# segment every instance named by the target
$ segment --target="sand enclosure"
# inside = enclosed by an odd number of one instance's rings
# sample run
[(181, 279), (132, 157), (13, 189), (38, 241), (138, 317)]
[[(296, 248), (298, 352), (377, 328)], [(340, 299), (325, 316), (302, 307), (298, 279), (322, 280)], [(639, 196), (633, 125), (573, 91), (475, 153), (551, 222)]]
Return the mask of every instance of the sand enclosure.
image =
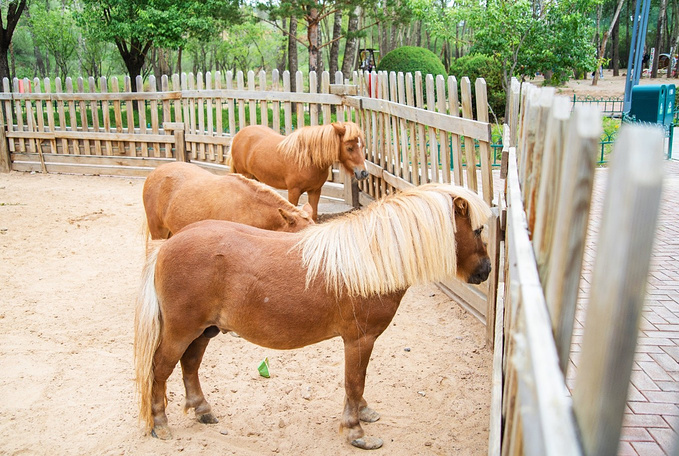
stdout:
[[(178, 366), (168, 382), (168, 417), (176, 438), (166, 443), (145, 435), (138, 423), (133, 380), (132, 350), (134, 302), (144, 257), (142, 189), (143, 179), (15, 173), (0, 176), (0, 454), (154, 454), (329, 455), (358, 454), (337, 432), (343, 404), (343, 350), (340, 338), (294, 351), (279, 351), (262, 348), (230, 335), (220, 335), (211, 341), (201, 367), (202, 386), (220, 423), (205, 426), (182, 412), (184, 393)], [(372, 454), (406, 455), (421, 454), (477, 455), (487, 453), (492, 353), (485, 345), (485, 328), (432, 285), (410, 288), (390, 328), (377, 341), (368, 370), (365, 398), (383, 416), (379, 422), (364, 425), (367, 434), (384, 439), (384, 447)], [(272, 378), (261, 378), (256, 366), (268, 356)]]

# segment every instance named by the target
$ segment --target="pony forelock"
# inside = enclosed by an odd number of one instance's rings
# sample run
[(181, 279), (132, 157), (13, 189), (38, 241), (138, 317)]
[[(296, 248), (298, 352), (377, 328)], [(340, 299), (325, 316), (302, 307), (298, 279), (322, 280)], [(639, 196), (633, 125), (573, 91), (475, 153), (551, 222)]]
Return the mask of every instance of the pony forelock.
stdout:
[[(329, 166), (339, 159), (340, 148), (341, 144), (340, 139), (333, 125), (308, 126), (296, 130), (279, 143), (277, 148), (285, 157), (302, 167), (316, 166), (321, 167)], [(354, 122), (344, 122), (345, 132), (343, 137), (344, 141), (352, 140), (358, 137), (363, 138), (362, 130)]]
[(405, 190), (377, 201), (366, 208), (322, 224), (309, 227), (303, 233), (303, 238), (297, 245), (301, 250), (303, 263), (307, 270), (306, 282), (308, 287), (320, 274), (329, 292), (339, 295), (345, 292), (353, 296), (365, 297), (376, 294), (383, 294), (405, 289), (414, 284), (443, 280), (455, 274), (457, 264), (456, 251), (454, 198), (462, 198), (468, 202), (470, 220), (473, 229), (479, 229), (491, 215), (490, 207), (472, 190), (447, 184), (427, 184)]

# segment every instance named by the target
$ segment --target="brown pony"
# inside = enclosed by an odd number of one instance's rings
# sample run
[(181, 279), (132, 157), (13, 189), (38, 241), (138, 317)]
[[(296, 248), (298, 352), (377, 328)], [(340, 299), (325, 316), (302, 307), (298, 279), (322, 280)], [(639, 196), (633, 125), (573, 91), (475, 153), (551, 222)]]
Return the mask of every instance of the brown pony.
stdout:
[(360, 180), (364, 179), (369, 175), (365, 169), (365, 139), (362, 130), (353, 121), (319, 126), (309, 126), (301, 128), (286, 137), (265, 126), (254, 125), (243, 128), (232, 139), (229, 163), (232, 171), (258, 180), (278, 189), (287, 189), (289, 201), (296, 206), (301, 195), (306, 192), (313, 211), (312, 218), (317, 221), (318, 207), (322, 186), (326, 182), (331, 164), (339, 161), (346, 171)]
[(454, 275), (471, 283), (480, 283), (488, 277), (490, 264), (481, 230), (490, 213), (488, 206), (472, 191), (446, 184), (426, 184), (379, 200), (367, 208), (296, 233), (266, 231), (235, 223), (211, 220), (192, 224), (155, 249), (147, 259), (135, 316), (135, 356), (136, 382), (140, 395), (140, 417), (154, 436), (164, 439), (172, 438), (166, 415), (166, 381), (177, 363), (181, 363), (186, 393), (185, 410), (193, 408), (200, 422), (217, 423), (200, 387), (198, 369), (209, 340), (220, 332), (235, 331), (245, 339), (262, 346), (277, 349), (294, 349), (338, 336), (343, 338), (345, 350), (345, 404), (340, 427), (352, 445), (366, 449), (379, 448), (382, 444), (381, 439), (366, 437), (359, 421), (373, 422), (380, 418), (363, 397), (366, 371), (375, 340), (389, 325), (406, 290), (411, 284), (442, 280)]
[(310, 217), (311, 209), (307, 204), (303, 210), (291, 204), (275, 191), (260, 183), (236, 174), (218, 176), (194, 164), (179, 162), (171, 162), (158, 167), (148, 175), (143, 188), (143, 200), (146, 213), (148, 228), (152, 239), (166, 239), (190, 223), (208, 219), (226, 220), (246, 224), (268, 230), (297, 232), (315, 222)]

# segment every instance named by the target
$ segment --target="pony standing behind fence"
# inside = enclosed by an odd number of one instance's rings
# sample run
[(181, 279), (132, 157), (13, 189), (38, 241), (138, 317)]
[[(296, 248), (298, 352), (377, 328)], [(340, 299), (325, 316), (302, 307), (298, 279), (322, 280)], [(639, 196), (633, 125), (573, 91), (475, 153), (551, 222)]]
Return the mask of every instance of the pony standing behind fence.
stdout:
[(218, 176), (194, 164), (179, 162), (171, 162), (160, 166), (151, 172), (144, 183), (143, 200), (146, 213), (148, 228), (152, 239), (166, 239), (188, 224), (207, 219), (226, 220), (245, 224), (268, 230), (283, 231), (298, 231), (314, 223), (311, 219), (311, 208), (307, 204), (303, 209), (299, 209), (273, 190), (260, 183), (236, 174)]
[(233, 137), (230, 154), (227, 162), (232, 171), (260, 181), (279, 189), (287, 189), (289, 201), (296, 206), (302, 193), (307, 192), (309, 202), (313, 210), (312, 217), (317, 221), (318, 207), (322, 188), (327, 179), (330, 168), (335, 162), (339, 162), (349, 174), (353, 174), (356, 179), (362, 180), (368, 176), (365, 166), (365, 137), (358, 125), (352, 122), (302, 127), (286, 137), (265, 126), (253, 125), (243, 128)]
[(490, 263), (481, 231), (491, 212), (481, 198), (470, 190), (446, 184), (429, 184), (403, 191), (375, 202), (367, 208), (306, 229), (298, 233), (266, 231), (236, 223), (210, 220), (193, 224), (176, 234), (148, 256), (135, 315), (135, 358), (136, 382), (140, 395), (140, 416), (152, 434), (163, 439), (171, 438), (166, 413), (166, 381), (177, 363), (181, 363), (186, 393), (185, 410), (194, 409), (198, 420), (204, 423), (217, 422), (199, 384), (198, 370), (209, 340), (220, 332), (234, 331), (250, 342), (273, 349), (294, 349), (339, 336), (343, 338), (345, 351), (345, 404), (340, 426), (351, 445), (366, 449), (380, 448), (381, 439), (365, 437), (360, 421), (373, 422), (380, 418), (363, 397), (366, 371), (375, 340), (389, 325), (406, 290), (411, 284), (442, 280), (455, 275), (470, 283), (480, 283), (488, 278)]

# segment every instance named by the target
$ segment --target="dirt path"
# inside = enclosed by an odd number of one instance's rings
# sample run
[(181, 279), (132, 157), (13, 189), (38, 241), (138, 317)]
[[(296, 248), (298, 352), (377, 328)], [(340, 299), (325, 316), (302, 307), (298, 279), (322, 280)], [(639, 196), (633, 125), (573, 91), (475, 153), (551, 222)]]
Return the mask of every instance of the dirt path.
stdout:
[[(292, 352), (268, 350), (227, 335), (215, 338), (208, 348), (201, 373), (204, 390), (221, 422), (207, 427), (182, 412), (184, 394), (178, 368), (170, 378), (168, 414), (176, 439), (165, 443), (144, 435), (137, 421), (132, 369), (133, 305), (143, 260), (141, 179), (13, 173), (0, 175), (0, 454), (90, 455), (119, 454), (146, 454), (329, 455), (358, 454), (337, 433), (343, 402), (343, 355), (339, 338)], [(407, 455), (479, 455), (487, 452), (490, 393), (491, 351), (484, 347), (484, 327), (432, 286), (421, 286), (410, 289), (391, 327), (378, 339), (368, 371), (366, 397), (383, 416), (379, 422), (364, 426), (369, 435), (381, 437), (386, 445), (372, 454)], [(256, 365), (266, 356), (270, 361), (272, 378), (259, 377)]]

